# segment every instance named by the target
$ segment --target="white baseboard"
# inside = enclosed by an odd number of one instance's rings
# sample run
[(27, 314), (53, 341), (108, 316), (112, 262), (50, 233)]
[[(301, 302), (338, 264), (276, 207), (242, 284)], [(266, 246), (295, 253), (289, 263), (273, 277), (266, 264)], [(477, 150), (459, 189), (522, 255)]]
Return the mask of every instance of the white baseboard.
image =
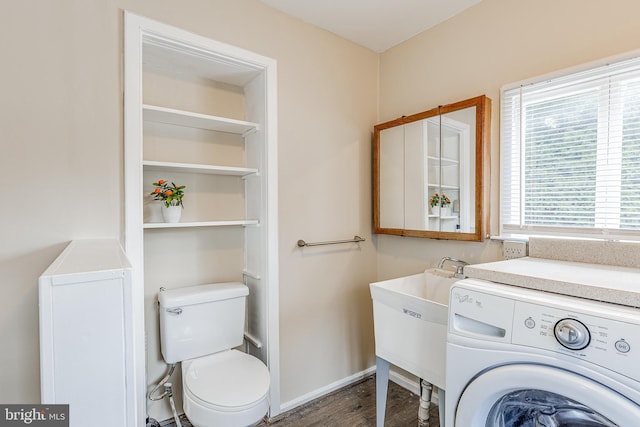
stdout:
[[(320, 388), (301, 396), (287, 402), (282, 403), (278, 414), (292, 410), (304, 404), (344, 387), (359, 381), (375, 373), (376, 367), (372, 367), (332, 383), (324, 387)], [(407, 377), (391, 370), (389, 376), (390, 380), (411, 392), (419, 396), (420, 394), (420, 388), (419, 381)], [(438, 404), (438, 393), (433, 393), (432, 402)]]
[(360, 372), (332, 383), (324, 387), (315, 390), (292, 400), (281, 404), (280, 413), (284, 413), (313, 400), (323, 396), (346, 386), (354, 383), (368, 376), (372, 375), (375, 371), (375, 366), (372, 367)]
[(416, 380), (408, 378), (398, 373), (391, 370), (389, 374), (389, 379), (395, 383), (415, 394), (420, 396), (420, 389), (419, 382)]

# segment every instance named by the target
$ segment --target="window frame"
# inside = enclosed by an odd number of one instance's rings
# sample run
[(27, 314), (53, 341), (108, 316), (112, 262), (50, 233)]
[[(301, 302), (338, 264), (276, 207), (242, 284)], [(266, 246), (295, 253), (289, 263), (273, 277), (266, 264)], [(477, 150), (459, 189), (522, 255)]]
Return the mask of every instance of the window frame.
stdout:
[[(602, 223), (601, 206), (594, 201), (595, 227), (536, 225), (524, 225), (525, 194), (524, 179), (525, 170), (524, 159), (525, 144), (523, 140), (524, 110), (520, 96), (520, 107), (517, 112), (510, 103), (507, 110), (505, 105), (505, 95), (519, 89), (530, 87), (542, 87), (566, 81), (576, 88), (576, 92), (583, 76), (601, 69), (607, 70), (610, 82), (620, 85), (621, 81), (615, 78), (615, 68), (630, 61), (635, 61), (635, 72), (640, 73), (640, 50), (573, 67), (503, 86), (500, 91), (500, 141), (500, 202), (499, 219), (500, 235), (496, 238), (507, 238), (526, 239), (530, 236), (545, 236), (585, 238), (604, 240), (627, 240), (640, 241), (640, 229), (616, 228), (595, 226)], [(519, 221), (505, 221), (505, 203), (511, 203), (511, 207), (518, 205)], [(508, 188), (516, 184), (516, 189), (507, 194), (506, 177), (513, 176), (513, 171), (519, 172), (518, 184), (509, 183)], [(518, 122), (507, 129), (505, 123), (510, 120), (507, 114), (519, 114)], [(597, 145), (599, 150), (602, 143), (600, 133), (602, 124), (599, 117), (596, 126), (598, 130)], [(595, 176), (598, 177), (601, 158), (596, 160)], [(621, 220), (623, 209), (619, 204), (617, 211)], [(599, 91), (611, 89), (608, 83), (606, 88), (598, 87)], [(552, 97), (546, 92), (539, 95), (541, 99), (546, 96)], [(596, 200), (603, 193), (596, 190)], [(515, 195), (520, 195), (514, 204), (512, 200)], [(607, 117), (606, 126), (610, 126), (611, 121)], [(596, 179), (596, 187), (603, 184)], [(515, 151), (511, 142), (517, 142)], [(618, 182), (618, 194), (622, 183)], [(505, 174), (507, 168), (512, 172)], [(623, 200), (621, 194), (617, 200)], [(619, 143), (622, 147), (622, 136)], [(517, 152), (517, 158), (512, 155)], [(621, 162), (620, 169), (624, 168)], [(621, 119), (623, 113), (619, 113)]]

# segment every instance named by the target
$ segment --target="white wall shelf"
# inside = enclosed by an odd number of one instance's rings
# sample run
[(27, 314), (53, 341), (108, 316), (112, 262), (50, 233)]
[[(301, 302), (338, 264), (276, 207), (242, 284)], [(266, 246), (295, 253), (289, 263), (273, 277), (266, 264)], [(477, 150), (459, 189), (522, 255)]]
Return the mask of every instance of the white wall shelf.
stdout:
[(457, 159), (442, 157), (428, 156), (429, 164), (432, 166), (436, 167), (441, 165), (442, 166), (452, 166), (459, 165), (459, 160)]
[(429, 183), (428, 186), (430, 188), (439, 188), (445, 190), (458, 190), (461, 188), (458, 186), (446, 185), (442, 185), (435, 183)]
[(165, 162), (145, 160), (143, 163), (144, 171), (168, 171), (188, 173), (194, 173), (220, 175), (227, 175), (244, 177), (252, 175), (258, 174), (258, 169), (254, 168), (234, 167), (185, 163)]
[(143, 120), (149, 121), (187, 127), (216, 131), (242, 135), (247, 135), (259, 129), (259, 124), (255, 123), (228, 118), (215, 116), (175, 109), (145, 104), (143, 104)]
[(215, 227), (238, 226), (254, 226), (259, 225), (259, 220), (228, 220), (224, 221), (206, 221), (190, 222), (168, 223), (146, 223), (142, 226), (146, 229), (180, 228), (199, 227)]

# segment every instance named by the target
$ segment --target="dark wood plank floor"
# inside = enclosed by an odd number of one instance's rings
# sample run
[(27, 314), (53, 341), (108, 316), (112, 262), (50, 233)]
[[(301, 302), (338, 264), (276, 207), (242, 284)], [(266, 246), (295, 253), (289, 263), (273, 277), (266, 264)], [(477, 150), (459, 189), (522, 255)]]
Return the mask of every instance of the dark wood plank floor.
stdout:
[[(376, 425), (375, 375), (354, 384), (317, 399), (278, 417), (269, 423), (263, 422), (257, 427), (372, 427)], [(394, 383), (390, 381), (387, 400), (385, 427), (417, 427), (417, 415), (419, 403), (419, 397)], [(430, 411), (430, 427), (439, 427), (438, 407), (432, 404)], [(176, 424), (168, 421), (161, 423), (163, 427), (172, 427)], [(182, 427), (192, 427), (188, 421), (183, 422), (181, 417)]]
[[(268, 424), (263, 423), (259, 426), (288, 427), (366, 427), (376, 426), (375, 375), (362, 381), (313, 401), (293, 411), (284, 418)], [(419, 397), (394, 383), (390, 381), (387, 400), (385, 427), (417, 427), (417, 417), (419, 402)], [(436, 405), (432, 405), (430, 413), (430, 427), (438, 427), (438, 413)]]

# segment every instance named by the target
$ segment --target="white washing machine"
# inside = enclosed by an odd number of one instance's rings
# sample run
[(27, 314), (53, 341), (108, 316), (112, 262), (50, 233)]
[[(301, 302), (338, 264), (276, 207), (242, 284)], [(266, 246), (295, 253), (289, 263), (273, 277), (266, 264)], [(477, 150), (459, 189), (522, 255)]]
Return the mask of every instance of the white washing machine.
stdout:
[(515, 287), (474, 279), (466, 279), (455, 283), (451, 289), (447, 343), (445, 425), (449, 427), (569, 427), (591, 427), (599, 426), (640, 427), (640, 309)]

